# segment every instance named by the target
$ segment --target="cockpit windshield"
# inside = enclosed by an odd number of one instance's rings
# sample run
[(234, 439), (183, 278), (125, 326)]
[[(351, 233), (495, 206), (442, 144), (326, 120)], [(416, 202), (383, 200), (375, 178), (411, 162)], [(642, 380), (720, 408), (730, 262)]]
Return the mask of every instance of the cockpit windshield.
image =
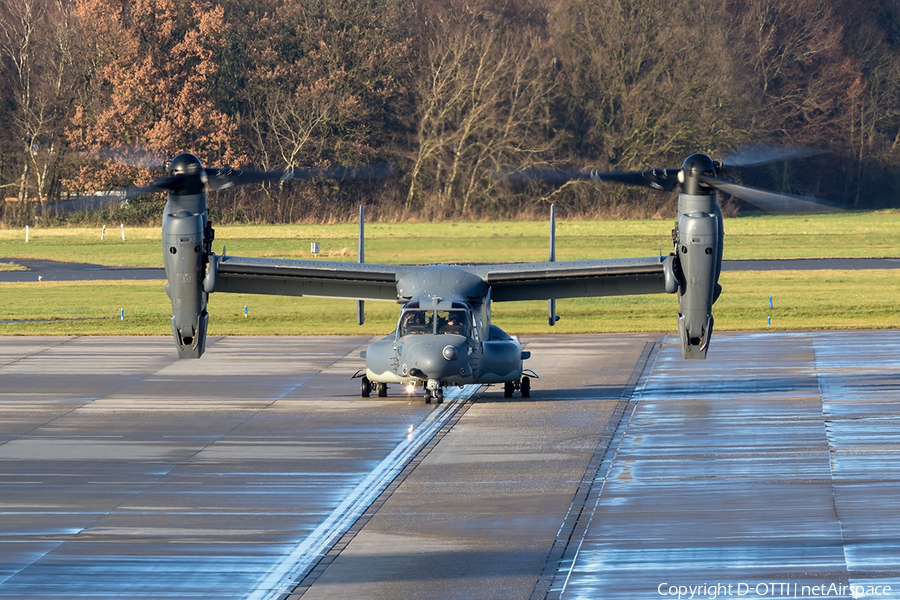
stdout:
[(404, 311), (400, 319), (399, 330), (399, 335), (402, 337), (408, 335), (417, 335), (433, 332), (434, 314), (434, 310), (427, 310), (411, 309)]
[(455, 334), (464, 336), (468, 336), (468, 316), (465, 310), (452, 310), (448, 311), (437, 311), (437, 334)]
[(466, 310), (441, 310), (405, 309), (401, 315), (398, 327), (399, 337), (410, 335), (431, 334), (452, 334), (468, 336), (470, 331), (470, 320)]

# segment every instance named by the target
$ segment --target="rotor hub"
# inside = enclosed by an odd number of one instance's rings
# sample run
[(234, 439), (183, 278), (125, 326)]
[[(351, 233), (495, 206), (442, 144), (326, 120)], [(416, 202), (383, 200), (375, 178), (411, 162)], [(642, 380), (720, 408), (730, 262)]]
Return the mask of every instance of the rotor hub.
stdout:
[(179, 175), (192, 176), (198, 175), (201, 171), (202, 167), (200, 160), (192, 154), (188, 153), (182, 153), (173, 158), (169, 165), (167, 174), (170, 176), (175, 176)]
[(207, 174), (198, 158), (191, 153), (182, 153), (173, 158), (168, 165), (167, 172), (169, 178), (173, 180), (169, 192), (178, 196), (199, 194), (204, 191), (208, 180)]
[(713, 160), (707, 155), (700, 153), (696, 153), (689, 156), (684, 162), (682, 166), (682, 170), (678, 172), (678, 179), (681, 184), (681, 192), (685, 194), (694, 195), (710, 195), (716, 192), (712, 189), (705, 185), (701, 184), (700, 176), (716, 177), (716, 166)]

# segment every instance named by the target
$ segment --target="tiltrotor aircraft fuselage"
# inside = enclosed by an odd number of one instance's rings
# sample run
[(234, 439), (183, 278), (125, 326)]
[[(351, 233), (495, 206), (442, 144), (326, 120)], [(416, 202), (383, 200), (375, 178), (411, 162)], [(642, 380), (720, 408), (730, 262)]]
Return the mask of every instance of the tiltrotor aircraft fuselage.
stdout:
[(722, 290), (719, 284), (723, 245), (723, 226), (716, 188), (759, 201), (760, 194), (779, 200), (790, 197), (738, 185), (716, 177), (722, 166), (701, 153), (689, 156), (680, 169), (655, 169), (633, 173), (579, 173), (577, 177), (621, 182), (664, 190), (679, 188), (677, 220), (673, 235), (673, 251), (668, 256), (556, 262), (551, 219), (550, 261), (524, 264), (456, 265), (392, 265), (363, 263), (362, 210), (360, 217), (360, 250), (358, 263), (225, 256), (212, 253), (214, 232), (209, 222), (206, 190), (286, 178), (285, 174), (203, 168), (195, 156), (183, 153), (172, 160), (166, 177), (137, 193), (164, 189), (169, 193), (161, 228), (167, 280), (166, 291), (172, 302), (171, 326), (180, 358), (199, 358), (204, 352), (209, 317), (207, 307), (209, 293), (242, 293), (358, 299), (358, 322), (364, 322), (363, 300), (395, 301), (401, 305), (396, 330), (365, 350), (366, 370), (360, 374), (362, 395), (386, 396), (388, 383), (423, 387), (426, 402), (443, 400), (443, 387), (474, 383), (503, 383), (506, 397), (518, 390), (528, 397), (534, 372), (524, 368), (523, 361), (529, 357), (518, 340), (491, 323), (492, 302), (549, 300), (549, 325), (556, 323), (555, 299), (660, 293), (678, 294), (677, 324), (684, 358), (705, 359), (713, 327), (712, 306)]

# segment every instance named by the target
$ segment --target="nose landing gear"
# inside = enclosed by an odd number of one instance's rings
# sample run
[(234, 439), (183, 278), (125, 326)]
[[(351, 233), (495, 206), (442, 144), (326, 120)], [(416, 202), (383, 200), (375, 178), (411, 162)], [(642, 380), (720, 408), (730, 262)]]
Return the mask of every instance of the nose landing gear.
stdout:
[(433, 397), (438, 405), (442, 404), (444, 400), (443, 388), (438, 388), (433, 391), (426, 388), (424, 398), (426, 404), (430, 404)]

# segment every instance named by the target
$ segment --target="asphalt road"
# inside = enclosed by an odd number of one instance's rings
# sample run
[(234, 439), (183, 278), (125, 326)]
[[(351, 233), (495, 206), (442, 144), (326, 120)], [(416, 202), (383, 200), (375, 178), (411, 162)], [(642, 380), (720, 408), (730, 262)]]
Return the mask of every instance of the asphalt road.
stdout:
[(683, 361), (674, 335), (535, 336), (524, 339), (540, 376), (531, 399), (504, 399), (500, 389), (460, 390), (460, 397), (438, 408), (393, 388), (388, 399), (361, 399), (351, 374), (360, 366), (365, 337), (213, 338), (203, 359), (178, 361), (169, 338), (0, 338), (0, 598), (116, 597), (143, 598), (660, 598), (698, 586), (723, 585), (717, 597), (822, 597), (821, 585), (870, 587), (878, 598), (900, 597), (900, 357), (900, 331), (716, 334), (707, 361)]
[[(99, 265), (50, 261), (36, 259), (0, 258), (0, 263), (12, 263), (26, 267), (26, 271), (0, 271), (0, 282), (21, 282), (34, 281), (39, 277), (45, 281), (106, 280), (165, 280), (164, 268), (150, 268), (108, 267)], [(837, 270), (879, 269), (893, 269), (900, 268), (900, 259), (886, 258), (874, 259), (870, 258), (852, 259), (835, 259), (742, 260), (723, 260), (723, 271), (808, 270), (832, 269)]]
[(101, 265), (52, 261), (38, 259), (0, 258), (0, 263), (10, 263), (22, 266), (28, 269), (23, 271), (0, 271), (0, 282), (22, 282), (35, 281), (39, 277), (45, 281), (113, 280), (160, 280), (165, 279), (165, 272), (163, 268), (149, 268), (109, 267)]

